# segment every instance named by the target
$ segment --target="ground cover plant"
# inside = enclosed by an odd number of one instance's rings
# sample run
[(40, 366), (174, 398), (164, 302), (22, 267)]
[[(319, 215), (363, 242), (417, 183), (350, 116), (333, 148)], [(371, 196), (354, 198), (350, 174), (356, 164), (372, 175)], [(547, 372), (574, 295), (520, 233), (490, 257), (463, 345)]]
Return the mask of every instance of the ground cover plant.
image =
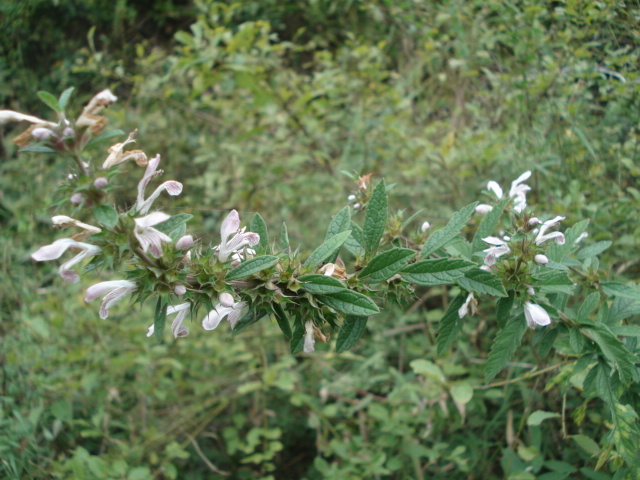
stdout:
[[(276, 478), (633, 478), (637, 475), (637, 338), (638, 290), (635, 284), (637, 103), (635, 9), (618, 2), (551, 5), (451, 2), (277, 4), (200, 2), (190, 5), (191, 27), (175, 32), (175, 43), (126, 45), (129, 58), (79, 42), (72, 66), (36, 86), (50, 112), (35, 106), (33, 87), (6, 101), (12, 111), (1, 118), (34, 123), (17, 147), (6, 141), (2, 164), (3, 322), (2, 468), (9, 478)], [(79, 80), (88, 76), (112, 88), (96, 96)], [(234, 327), (227, 336), (221, 331), (224, 318)], [(104, 293), (103, 309), (89, 302)], [(161, 343), (145, 336), (150, 325)], [(156, 196), (159, 184), (173, 197)]]

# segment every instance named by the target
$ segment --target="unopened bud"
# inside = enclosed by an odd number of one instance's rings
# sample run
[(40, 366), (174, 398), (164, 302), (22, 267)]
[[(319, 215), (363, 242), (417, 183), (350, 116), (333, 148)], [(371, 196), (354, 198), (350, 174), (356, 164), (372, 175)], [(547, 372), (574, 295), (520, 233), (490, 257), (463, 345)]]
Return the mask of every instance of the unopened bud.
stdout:
[(542, 254), (537, 254), (536, 256), (535, 254), (534, 261), (537, 263), (541, 265), (544, 265), (548, 263), (549, 261), (548, 257)]
[(186, 292), (186, 288), (184, 285), (180, 284), (179, 284), (174, 287), (174, 293), (179, 296), (181, 296), (185, 294)]
[(486, 204), (480, 204), (476, 206), (475, 211), (480, 214), (484, 214), (483, 215), (488, 213), (494, 208), (490, 205)]
[(529, 286), (527, 289), (527, 294), (531, 295), (531, 296), (535, 295), (535, 289), (534, 291), (533, 287)]
[(538, 218), (536, 217), (532, 217), (528, 222), (529, 225), (532, 226), (540, 224), (540, 222)]
[(93, 184), (96, 188), (101, 189), (105, 188), (108, 184), (108, 182), (107, 178), (103, 177), (99, 177), (94, 180)]
[(233, 296), (230, 294), (225, 292), (219, 295), (219, 302), (222, 306), (227, 307), (231, 307), (233, 306), (235, 302)]
[(85, 196), (83, 194), (79, 193), (74, 193), (70, 198), (70, 202), (74, 205), (79, 205), (84, 202), (85, 198)]
[(69, 127), (66, 127), (62, 132), (62, 137), (65, 138), (70, 138), (75, 136), (75, 132), (73, 128)]
[(47, 128), (41, 127), (39, 127), (34, 129), (31, 133), (31, 134), (33, 138), (39, 141), (44, 141), (50, 138), (54, 133), (53, 131)]
[(354, 210), (355, 209), (359, 209), (361, 206), (361, 204), (359, 203), (357, 203), (353, 205)]
[(426, 232), (430, 227), (430, 223), (428, 221), (424, 221), (420, 229), (422, 233)]
[(185, 250), (191, 248), (193, 245), (193, 239), (192, 235), (185, 235), (180, 238), (175, 244), (177, 249), (181, 250)]
[(352, 194), (348, 196), (347, 199), (350, 202), (354, 201), (356, 198), (356, 196)]

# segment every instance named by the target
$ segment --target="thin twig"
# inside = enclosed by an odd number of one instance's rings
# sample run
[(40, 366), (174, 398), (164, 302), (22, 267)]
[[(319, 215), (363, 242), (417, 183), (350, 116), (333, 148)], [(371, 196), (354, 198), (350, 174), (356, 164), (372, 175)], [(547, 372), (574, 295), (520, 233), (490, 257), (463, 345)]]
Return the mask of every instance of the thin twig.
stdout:
[(226, 476), (231, 475), (231, 472), (222, 471), (215, 466), (204, 454), (200, 448), (198, 443), (192, 436), (185, 432), (186, 437), (187, 437), (200, 457), (205, 463), (212, 471), (221, 475), (225, 475)]

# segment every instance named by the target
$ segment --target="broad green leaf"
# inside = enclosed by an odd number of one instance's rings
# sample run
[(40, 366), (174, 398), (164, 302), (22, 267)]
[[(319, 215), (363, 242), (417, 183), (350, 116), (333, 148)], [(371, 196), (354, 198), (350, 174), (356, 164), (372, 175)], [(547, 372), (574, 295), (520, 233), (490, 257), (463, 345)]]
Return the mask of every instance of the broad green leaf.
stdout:
[(250, 223), (249, 228), (250, 231), (256, 233), (260, 236), (260, 241), (255, 247), (256, 252), (259, 254), (265, 253), (267, 251), (269, 243), (268, 234), (268, 229), (266, 224), (262, 216), (257, 212), (253, 217)]
[(467, 223), (475, 208), (478, 202), (474, 202), (455, 213), (445, 227), (431, 234), (424, 245), (420, 257), (426, 257), (444, 246), (458, 235)]
[[(328, 227), (325, 239), (326, 240), (340, 233), (350, 230), (351, 224), (350, 207), (345, 207), (337, 213), (332, 219)], [(326, 261), (331, 263), (335, 262), (339, 254), (340, 247), (338, 247), (335, 252), (328, 257)]]
[(430, 286), (450, 284), (455, 282), (458, 279), (464, 276), (465, 272), (472, 268), (475, 264), (471, 262), (461, 259), (438, 258), (440, 259), (433, 259), (423, 260), (407, 266), (401, 270), (401, 276), (408, 281), (423, 286)]
[(450, 392), (452, 397), (457, 404), (461, 405), (465, 405), (470, 402), (473, 397), (474, 392), (473, 388), (470, 384), (465, 381), (459, 383), (455, 383), (451, 388)]
[(485, 368), (485, 382), (489, 383), (506, 365), (520, 345), (523, 336), (527, 326), (523, 315), (519, 315), (510, 318), (504, 328), (498, 332), (493, 343)]
[(367, 205), (363, 229), (364, 241), (364, 245), (367, 254), (375, 253), (378, 247), (386, 226), (388, 211), (388, 203), (385, 183), (383, 178), (375, 188)]
[(530, 414), (527, 420), (527, 426), (539, 426), (543, 421), (554, 418), (559, 418), (560, 414), (555, 412), (551, 412), (539, 410)]
[(347, 288), (338, 280), (332, 277), (319, 274), (310, 274), (296, 278), (301, 284), (301, 288), (306, 291), (315, 295), (323, 295), (337, 293)]
[(283, 252), (286, 252), (290, 250), (290, 245), (287, 227), (285, 222), (283, 222), (280, 234), (280, 247)]
[(606, 250), (612, 245), (612, 241), (601, 241), (594, 244), (588, 246), (582, 249), (576, 253), (576, 257), (580, 259), (585, 259), (596, 256)]
[(574, 287), (574, 283), (568, 276), (566, 271), (549, 270), (537, 275), (534, 277), (535, 281), (532, 284), (535, 290), (539, 291), (542, 293), (564, 293), (570, 295), (573, 293)]
[(483, 294), (487, 294), (499, 297), (506, 297), (507, 294), (499, 278), (491, 273), (479, 268), (474, 268), (465, 272), (464, 277), (458, 279), (457, 282), (461, 287), (468, 291), (471, 291)]
[(415, 255), (415, 251), (408, 249), (397, 248), (382, 253), (373, 258), (363, 270), (358, 274), (358, 278), (366, 279), (367, 282), (372, 283), (382, 282), (390, 278), (404, 268)]
[(503, 297), (498, 300), (496, 307), (496, 315), (500, 328), (503, 328), (511, 313), (513, 306), (515, 298), (515, 292), (512, 290), (510, 290), (507, 297)]
[(85, 148), (90, 148), (113, 138), (124, 134), (123, 130), (112, 130), (103, 133), (97, 137), (88, 142)]
[(19, 152), (24, 152), (45, 153), (58, 153), (53, 148), (47, 147), (43, 145), (32, 145), (26, 147), (19, 150)]
[(168, 234), (172, 232), (190, 220), (190, 219), (194, 217), (190, 214), (179, 214), (172, 216), (164, 222), (158, 224), (155, 228), (160, 231), (164, 233)]
[(233, 329), (232, 335), (234, 337), (243, 331), (249, 326), (257, 322), (265, 316), (268, 312), (263, 309), (258, 310), (251, 310), (240, 319), (236, 324)]
[(281, 330), (287, 339), (292, 339), (292, 332), (289, 321), (283, 308), (279, 304), (274, 302), (272, 306), (276, 320)]
[(48, 92), (44, 91), (39, 91), (38, 94), (39, 98), (48, 106), (59, 114), (62, 110), (55, 96)]
[(630, 299), (635, 300), (640, 300), (640, 286), (636, 285), (637, 284), (627, 285), (616, 282), (607, 282), (601, 284), (602, 289), (607, 295), (617, 297), (621, 297)]
[(254, 274), (271, 267), (278, 262), (278, 257), (267, 255), (259, 256), (243, 262), (238, 266), (230, 271), (227, 275), (225, 280), (227, 281), (236, 280)]
[(341, 353), (353, 347), (361, 337), (365, 329), (368, 320), (368, 316), (361, 316), (347, 315), (340, 329), (336, 343), (336, 349), (337, 353)]
[(69, 99), (75, 88), (73, 87), (69, 87), (63, 91), (59, 98), (58, 103), (59, 106), (61, 111), (65, 110)]
[(585, 319), (589, 317), (593, 312), (596, 308), (600, 299), (600, 294), (597, 292), (593, 292), (584, 300), (577, 313), (577, 321), (580, 322), (580, 319)]
[(611, 332), (615, 335), (619, 336), (628, 337), (640, 337), (640, 326), (632, 325), (624, 325), (618, 326), (610, 327)]
[(506, 195), (498, 204), (494, 206), (492, 210), (485, 215), (480, 224), (472, 240), (472, 250), (474, 253), (482, 250), (486, 248), (486, 244), (482, 239), (492, 235), (499, 224), (501, 217), (506, 206), (512, 198)]
[(317, 299), (335, 310), (348, 315), (361, 316), (368, 316), (380, 313), (377, 305), (370, 299), (361, 293), (350, 290), (345, 290), (340, 292), (329, 295), (316, 295)]
[(598, 444), (592, 439), (586, 435), (582, 434), (575, 435), (569, 435), (568, 438), (570, 438), (574, 441), (586, 452), (592, 456), (597, 456), (600, 452), (600, 448)]
[(298, 354), (303, 351), (304, 345), (305, 328), (301, 320), (298, 317), (294, 322), (292, 335), (290, 342), (290, 351), (292, 355)]
[(351, 233), (351, 229), (340, 233), (326, 240), (318, 247), (313, 251), (304, 264), (305, 267), (310, 267), (325, 261), (339, 249), (345, 242)]
[(623, 297), (615, 297), (608, 312), (607, 323), (610, 325), (619, 323), (630, 317), (640, 315), (640, 302), (634, 299)]
[(586, 327), (582, 330), (589, 335), (598, 346), (606, 359), (616, 367), (621, 381), (626, 384), (630, 383), (637, 374), (634, 363), (635, 357), (613, 333), (605, 325), (597, 324), (592, 327)]
[(156, 304), (154, 316), (154, 334), (158, 342), (162, 342), (163, 334), (166, 322), (167, 310), (168, 303), (165, 297), (159, 296)]
[(364, 240), (362, 228), (358, 225), (352, 222), (351, 227), (352, 232), (345, 243), (344, 246), (352, 255), (357, 256), (362, 256), (365, 254), (365, 250), (363, 246)]
[(445, 383), (446, 379), (444, 374), (439, 366), (432, 362), (428, 360), (424, 359), (418, 359), (410, 362), (410, 365), (413, 371), (417, 374), (419, 374), (437, 381), (441, 383)]
[(94, 209), (94, 216), (99, 223), (104, 226), (108, 228), (114, 228), (117, 224), (119, 219), (119, 215), (115, 208), (110, 205), (105, 204), (99, 206)]
[(437, 346), (437, 351), (438, 355), (442, 355), (452, 344), (461, 330), (462, 330), (463, 322), (458, 313), (459, 308), (463, 305), (467, 296), (467, 292), (463, 292), (456, 296), (450, 304), (441, 320), (436, 340)]

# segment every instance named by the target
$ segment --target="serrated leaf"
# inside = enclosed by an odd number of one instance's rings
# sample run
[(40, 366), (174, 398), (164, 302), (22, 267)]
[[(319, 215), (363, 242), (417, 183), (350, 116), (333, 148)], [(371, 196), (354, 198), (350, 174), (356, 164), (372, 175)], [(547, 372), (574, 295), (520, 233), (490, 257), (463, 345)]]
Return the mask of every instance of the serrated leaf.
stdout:
[(259, 256), (245, 261), (230, 271), (225, 278), (226, 281), (236, 280), (254, 274), (271, 267), (278, 262), (278, 257), (267, 255)]
[(332, 277), (319, 274), (310, 274), (296, 278), (301, 284), (301, 288), (306, 291), (315, 295), (323, 295), (337, 293), (347, 288), (338, 280)]
[(622, 297), (618, 297), (614, 299), (608, 312), (607, 321), (608, 324), (616, 324), (630, 317), (640, 315), (640, 302), (634, 299)]
[(162, 341), (164, 329), (166, 323), (167, 309), (168, 303), (164, 297), (160, 296), (157, 301), (154, 314), (154, 334), (158, 342)]
[(621, 297), (630, 299), (635, 300), (640, 300), (640, 286), (636, 285), (637, 284), (627, 285), (616, 282), (608, 282), (606, 283), (602, 283), (601, 286), (603, 290), (607, 295), (617, 297)]
[(251, 310), (240, 319), (236, 324), (233, 329), (232, 336), (234, 337), (243, 331), (249, 326), (256, 323), (265, 316), (268, 312), (263, 309), (258, 310)]
[(48, 92), (44, 91), (39, 91), (38, 96), (45, 104), (59, 114), (62, 110), (55, 96)]
[(90, 148), (94, 146), (104, 142), (118, 136), (124, 135), (124, 131), (115, 129), (117, 130), (111, 130), (103, 133), (97, 137), (88, 142), (85, 148)]
[[(337, 213), (332, 219), (328, 227), (325, 239), (326, 240), (336, 235), (345, 231), (350, 230), (351, 222), (350, 207), (345, 207)], [(328, 257), (326, 261), (332, 263), (336, 260), (339, 254), (340, 246), (335, 252)]]
[(368, 316), (361, 316), (347, 315), (340, 329), (336, 343), (336, 349), (337, 353), (341, 353), (353, 347), (361, 337), (366, 327)]
[(365, 213), (365, 219), (363, 229), (364, 243), (363, 245), (367, 254), (375, 253), (378, 248), (386, 226), (388, 211), (388, 203), (385, 183), (383, 178), (375, 188), (369, 201)]
[(362, 256), (365, 254), (365, 250), (363, 246), (363, 233), (362, 228), (358, 225), (352, 222), (351, 227), (352, 232), (345, 243), (344, 246), (352, 255), (357, 256)]
[(401, 276), (406, 280), (412, 283), (423, 286), (431, 286), (451, 284), (464, 275), (466, 271), (474, 267), (474, 263), (461, 259), (438, 258), (440, 259), (433, 259), (423, 260), (407, 266), (401, 270)]
[(577, 321), (580, 322), (580, 319), (587, 319), (593, 312), (596, 308), (600, 300), (600, 294), (597, 292), (593, 292), (586, 298), (580, 307), (577, 313)]
[(276, 303), (272, 303), (272, 306), (276, 320), (281, 330), (287, 339), (292, 339), (292, 332), (289, 321), (284, 310), (280, 305)]
[(301, 320), (297, 318), (294, 323), (293, 330), (290, 342), (290, 351), (292, 355), (298, 354), (303, 351), (304, 345), (305, 328)]
[(482, 239), (492, 235), (499, 224), (504, 210), (506, 206), (512, 198), (506, 195), (498, 204), (493, 207), (491, 211), (486, 214), (482, 220), (472, 240), (472, 252), (478, 252), (483, 250), (486, 246)]
[(543, 293), (564, 293), (569, 295), (573, 293), (574, 287), (574, 283), (568, 276), (566, 271), (549, 270), (534, 277), (535, 282), (531, 283), (535, 290), (538, 290)]
[(287, 228), (285, 223), (283, 221), (282, 227), (280, 233), (280, 247), (283, 252), (286, 252), (290, 250), (290, 246), (288, 232)]
[(637, 374), (634, 363), (634, 356), (614, 334), (605, 325), (597, 324), (591, 327), (586, 327), (582, 330), (589, 335), (593, 341), (597, 344), (605, 358), (612, 364), (616, 366), (621, 381), (626, 384), (631, 382)]
[(267, 251), (269, 243), (268, 234), (268, 229), (266, 224), (262, 216), (258, 213), (256, 213), (251, 220), (249, 228), (251, 232), (257, 233), (260, 237), (259, 243), (254, 247), (257, 253), (260, 254), (264, 253)]
[(108, 228), (114, 228), (117, 224), (119, 220), (119, 215), (115, 208), (110, 205), (104, 204), (100, 205), (94, 209), (94, 216), (99, 223), (104, 226)]
[(477, 202), (474, 202), (455, 213), (445, 227), (431, 234), (427, 240), (421, 252), (421, 257), (426, 257), (442, 247), (459, 235), (462, 229), (464, 228), (475, 209)]
[(630, 325), (624, 325), (618, 326), (610, 327), (611, 332), (615, 335), (619, 336), (628, 337), (640, 337), (640, 326)]
[(464, 273), (464, 277), (458, 279), (457, 282), (461, 287), (468, 291), (471, 291), (483, 294), (487, 294), (499, 297), (506, 297), (507, 294), (499, 278), (491, 273), (479, 268), (473, 268)]
[(69, 87), (63, 91), (59, 98), (58, 103), (61, 110), (61, 112), (65, 110), (69, 99), (71, 95), (75, 89), (74, 87)]
[(506, 365), (520, 345), (523, 336), (526, 329), (526, 322), (522, 315), (518, 315), (510, 318), (504, 328), (499, 331), (493, 343), (485, 368), (485, 382), (489, 383)]
[(463, 305), (467, 296), (467, 292), (462, 292), (453, 299), (441, 320), (436, 340), (438, 355), (442, 355), (453, 343), (460, 331), (462, 330), (463, 322), (458, 313), (459, 308)]
[(190, 214), (178, 214), (171, 217), (165, 221), (155, 226), (156, 229), (164, 233), (168, 234), (172, 232), (176, 229), (183, 225), (194, 217)]
[(515, 292), (512, 290), (510, 290), (507, 297), (503, 297), (498, 300), (496, 307), (496, 315), (500, 328), (503, 328), (511, 313), (513, 306), (515, 298)]
[(58, 153), (53, 149), (49, 147), (42, 145), (32, 145), (26, 147), (19, 150), (19, 152), (24, 152), (45, 153)]
[(358, 278), (366, 279), (366, 282), (372, 283), (376, 283), (385, 281), (403, 269), (415, 255), (414, 250), (400, 248), (396, 248), (382, 253), (373, 258), (358, 275)]
[(576, 254), (577, 259), (585, 259), (596, 256), (608, 249), (612, 245), (612, 241), (601, 241), (594, 244), (588, 246), (580, 250)]
[(560, 414), (555, 412), (551, 412), (539, 410), (530, 414), (527, 420), (527, 426), (539, 426), (543, 421), (554, 418), (559, 418)]
[(317, 299), (335, 310), (348, 315), (363, 316), (368, 316), (380, 313), (377, 305), (370, 299), (361, 293), (350, 290), (343, 291), (329, 295), (316, 295)]
[(343, 245), (351, 233), (351, 230), (349, 230), (335, 235), (332, 237), (326, 240), (318, 247), (313, 251), (304, 264), (304, 267), (309, 267), (325, 261), (338, 249)]

